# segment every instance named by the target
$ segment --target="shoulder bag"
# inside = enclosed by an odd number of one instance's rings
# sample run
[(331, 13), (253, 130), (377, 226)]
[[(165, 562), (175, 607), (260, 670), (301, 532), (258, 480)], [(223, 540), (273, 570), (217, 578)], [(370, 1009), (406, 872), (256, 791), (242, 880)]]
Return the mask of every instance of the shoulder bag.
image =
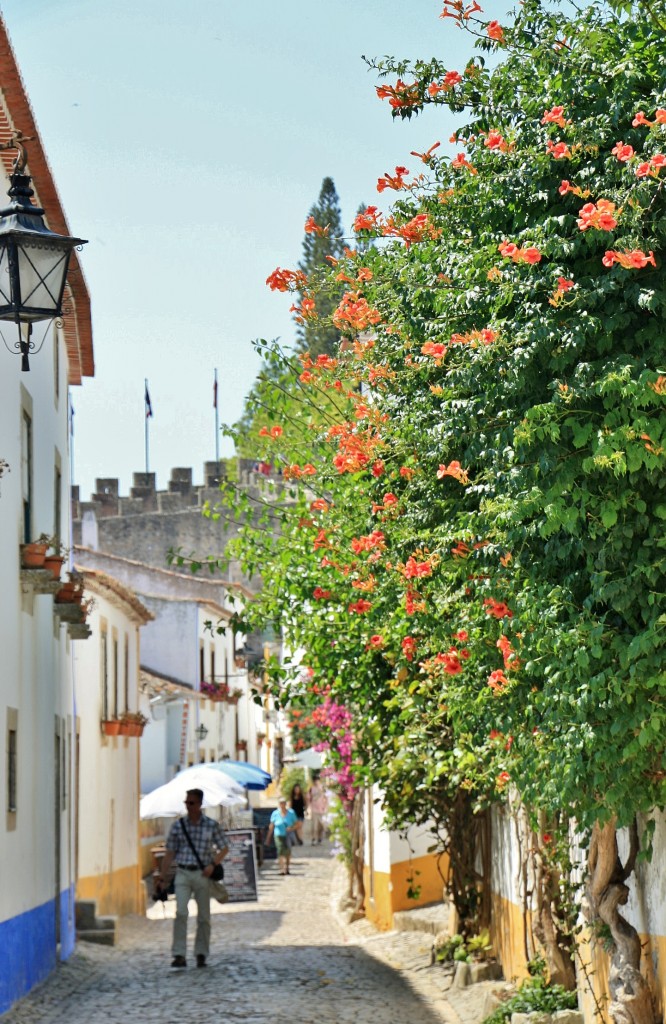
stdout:
[[(228, 891), (222, 880), (224, 876), (224, 870), (222, 864), (218, 864), (214, 866), (212, 875), (208, 878), (211, 896), (221, 903), (226, 903), (229, 899)], [(183, 819), (180, 819), (180, 824), (184, 834), (191, 849), (201, 870), (204, 871), (204, 866), (184, 824)]]

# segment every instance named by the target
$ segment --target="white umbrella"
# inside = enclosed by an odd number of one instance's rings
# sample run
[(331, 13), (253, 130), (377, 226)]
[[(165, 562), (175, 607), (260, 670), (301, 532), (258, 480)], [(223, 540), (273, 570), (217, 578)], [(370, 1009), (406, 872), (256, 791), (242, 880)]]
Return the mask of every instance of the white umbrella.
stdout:
[(204, 794), (203, 807), (225, 806), (229, 807), (245, 804), (246, 796), (243, 787), (218, 770), (209, 770), (205, 764), (182, 772), (165, 785), (159, 787), (142, 798), (140, 802), (140, 819), (172, 816), (185, 813), (184, 801), (187, 790), (200, 788)]
[(292, 763), (311, 769), (316, 770), (321, 769), (323, 764), (323, 754), (312, 747), (299, 752), (293, 759)]

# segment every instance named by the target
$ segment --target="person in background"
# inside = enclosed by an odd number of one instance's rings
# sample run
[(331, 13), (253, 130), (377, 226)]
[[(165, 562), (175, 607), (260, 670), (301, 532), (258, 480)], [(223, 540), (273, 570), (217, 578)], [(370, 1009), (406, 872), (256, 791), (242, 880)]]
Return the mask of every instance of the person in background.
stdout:
[(308, 795), (308, 800), (310, 811), (312, 832), (311, 837), (312, 844), (321, 843), (324, 833), (324, 828), (323, 817), (327, 810), (328, 803), (326, 795), (321, 782), (318, 777), (315, 777), (309, 790)]
[(303, 837), (302, 839), (306, 804), (305, 797), (300, 784), (296, 783), (291, 790), (290, 801), (290, 806), (296, 815), (297, 819), (297, 825), (296, 830), (293, 834), (298, 845), (303, 845)]
[[(211, 923), (209, 880), (215, 866), (220, 863), (228, 853), (228, 843), (224, 832), (218, 823), (202, 813), (203, 793), (200, 789), (187, 790), (185, 802), (187, 817), (176, 821), (170, 829), (160, 874), (156, 880), (159, 888), (164, 888), (173, 862), (178, 866), (175, 877), (176, 915), (174, 920), (172, 950), (174, 968), (186, 968), (186, 956), (188, 906), (190, 895), (194, 896), (197, 903), (197, 925), (194, 949), (198, 968), (205, 967), (209, 952)], [(192, 844), (187, 841), (188, 834)], [(197, 861), (197, 856), (204, 868)]]
[(280, 797), (278, 801), (278, 807), (271, 815), (269, 827), (265, 842), (268, 846), (274, 834), (278, 856), (280, 875), (290, 875), (289, 871), (291, 851), (288, 840), (289, 835), (296, 831), (297, 825), (297, 820), (295, 812), (287, 806), (286, 797)]

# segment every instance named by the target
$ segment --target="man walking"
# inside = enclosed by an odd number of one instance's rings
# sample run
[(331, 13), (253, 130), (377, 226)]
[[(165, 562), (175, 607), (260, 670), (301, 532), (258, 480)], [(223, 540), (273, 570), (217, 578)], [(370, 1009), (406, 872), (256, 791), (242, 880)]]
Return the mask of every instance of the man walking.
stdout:
[(210, 890), (209, 881), (214, 869), (228, 853), (227, 839), (220, 825), (202, 813), (203, 793), (200, 789), (187, 790), (185, 802), (187, 818), (177, 820), (170, 830), (166, 845), (166, 851), (157, 883), (160, 888), (164, 887), (171, 865), (175, 862), (177, 866), (175, 878), (176, 914), (174, 922), (172, 948), (173, 960), (171, 966), (175, 968), (186, 968), (186, 956), (188, 905), (191, 895), (197, 902), (197, 925), (194, 950), (198, 968), (205, 968), (210, 946)]

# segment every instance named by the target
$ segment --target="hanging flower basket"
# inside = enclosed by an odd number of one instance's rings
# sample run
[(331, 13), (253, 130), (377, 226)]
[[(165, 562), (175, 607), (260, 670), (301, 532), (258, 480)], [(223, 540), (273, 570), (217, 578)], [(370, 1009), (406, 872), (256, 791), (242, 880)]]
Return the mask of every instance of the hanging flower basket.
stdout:
[(140, 737), (143, 733), (144, 728), (148, 720), (140, 711), (132, 712), (128, 711), (123, 714), (120, 719), (121, 725), (121, 735), (133, 737)]
[(236, 705), (244, 692), (240, 689), (231, 689), (226, 683), (202, 682), (200, 685), (200, 691), (207, 699), (225, 702), (231, 705)]
[(121, 726), (120, 720), (116, 719), (102, 720), (102, 729), (104, 734), (108, 736), (114, 736), (119, 735)]

